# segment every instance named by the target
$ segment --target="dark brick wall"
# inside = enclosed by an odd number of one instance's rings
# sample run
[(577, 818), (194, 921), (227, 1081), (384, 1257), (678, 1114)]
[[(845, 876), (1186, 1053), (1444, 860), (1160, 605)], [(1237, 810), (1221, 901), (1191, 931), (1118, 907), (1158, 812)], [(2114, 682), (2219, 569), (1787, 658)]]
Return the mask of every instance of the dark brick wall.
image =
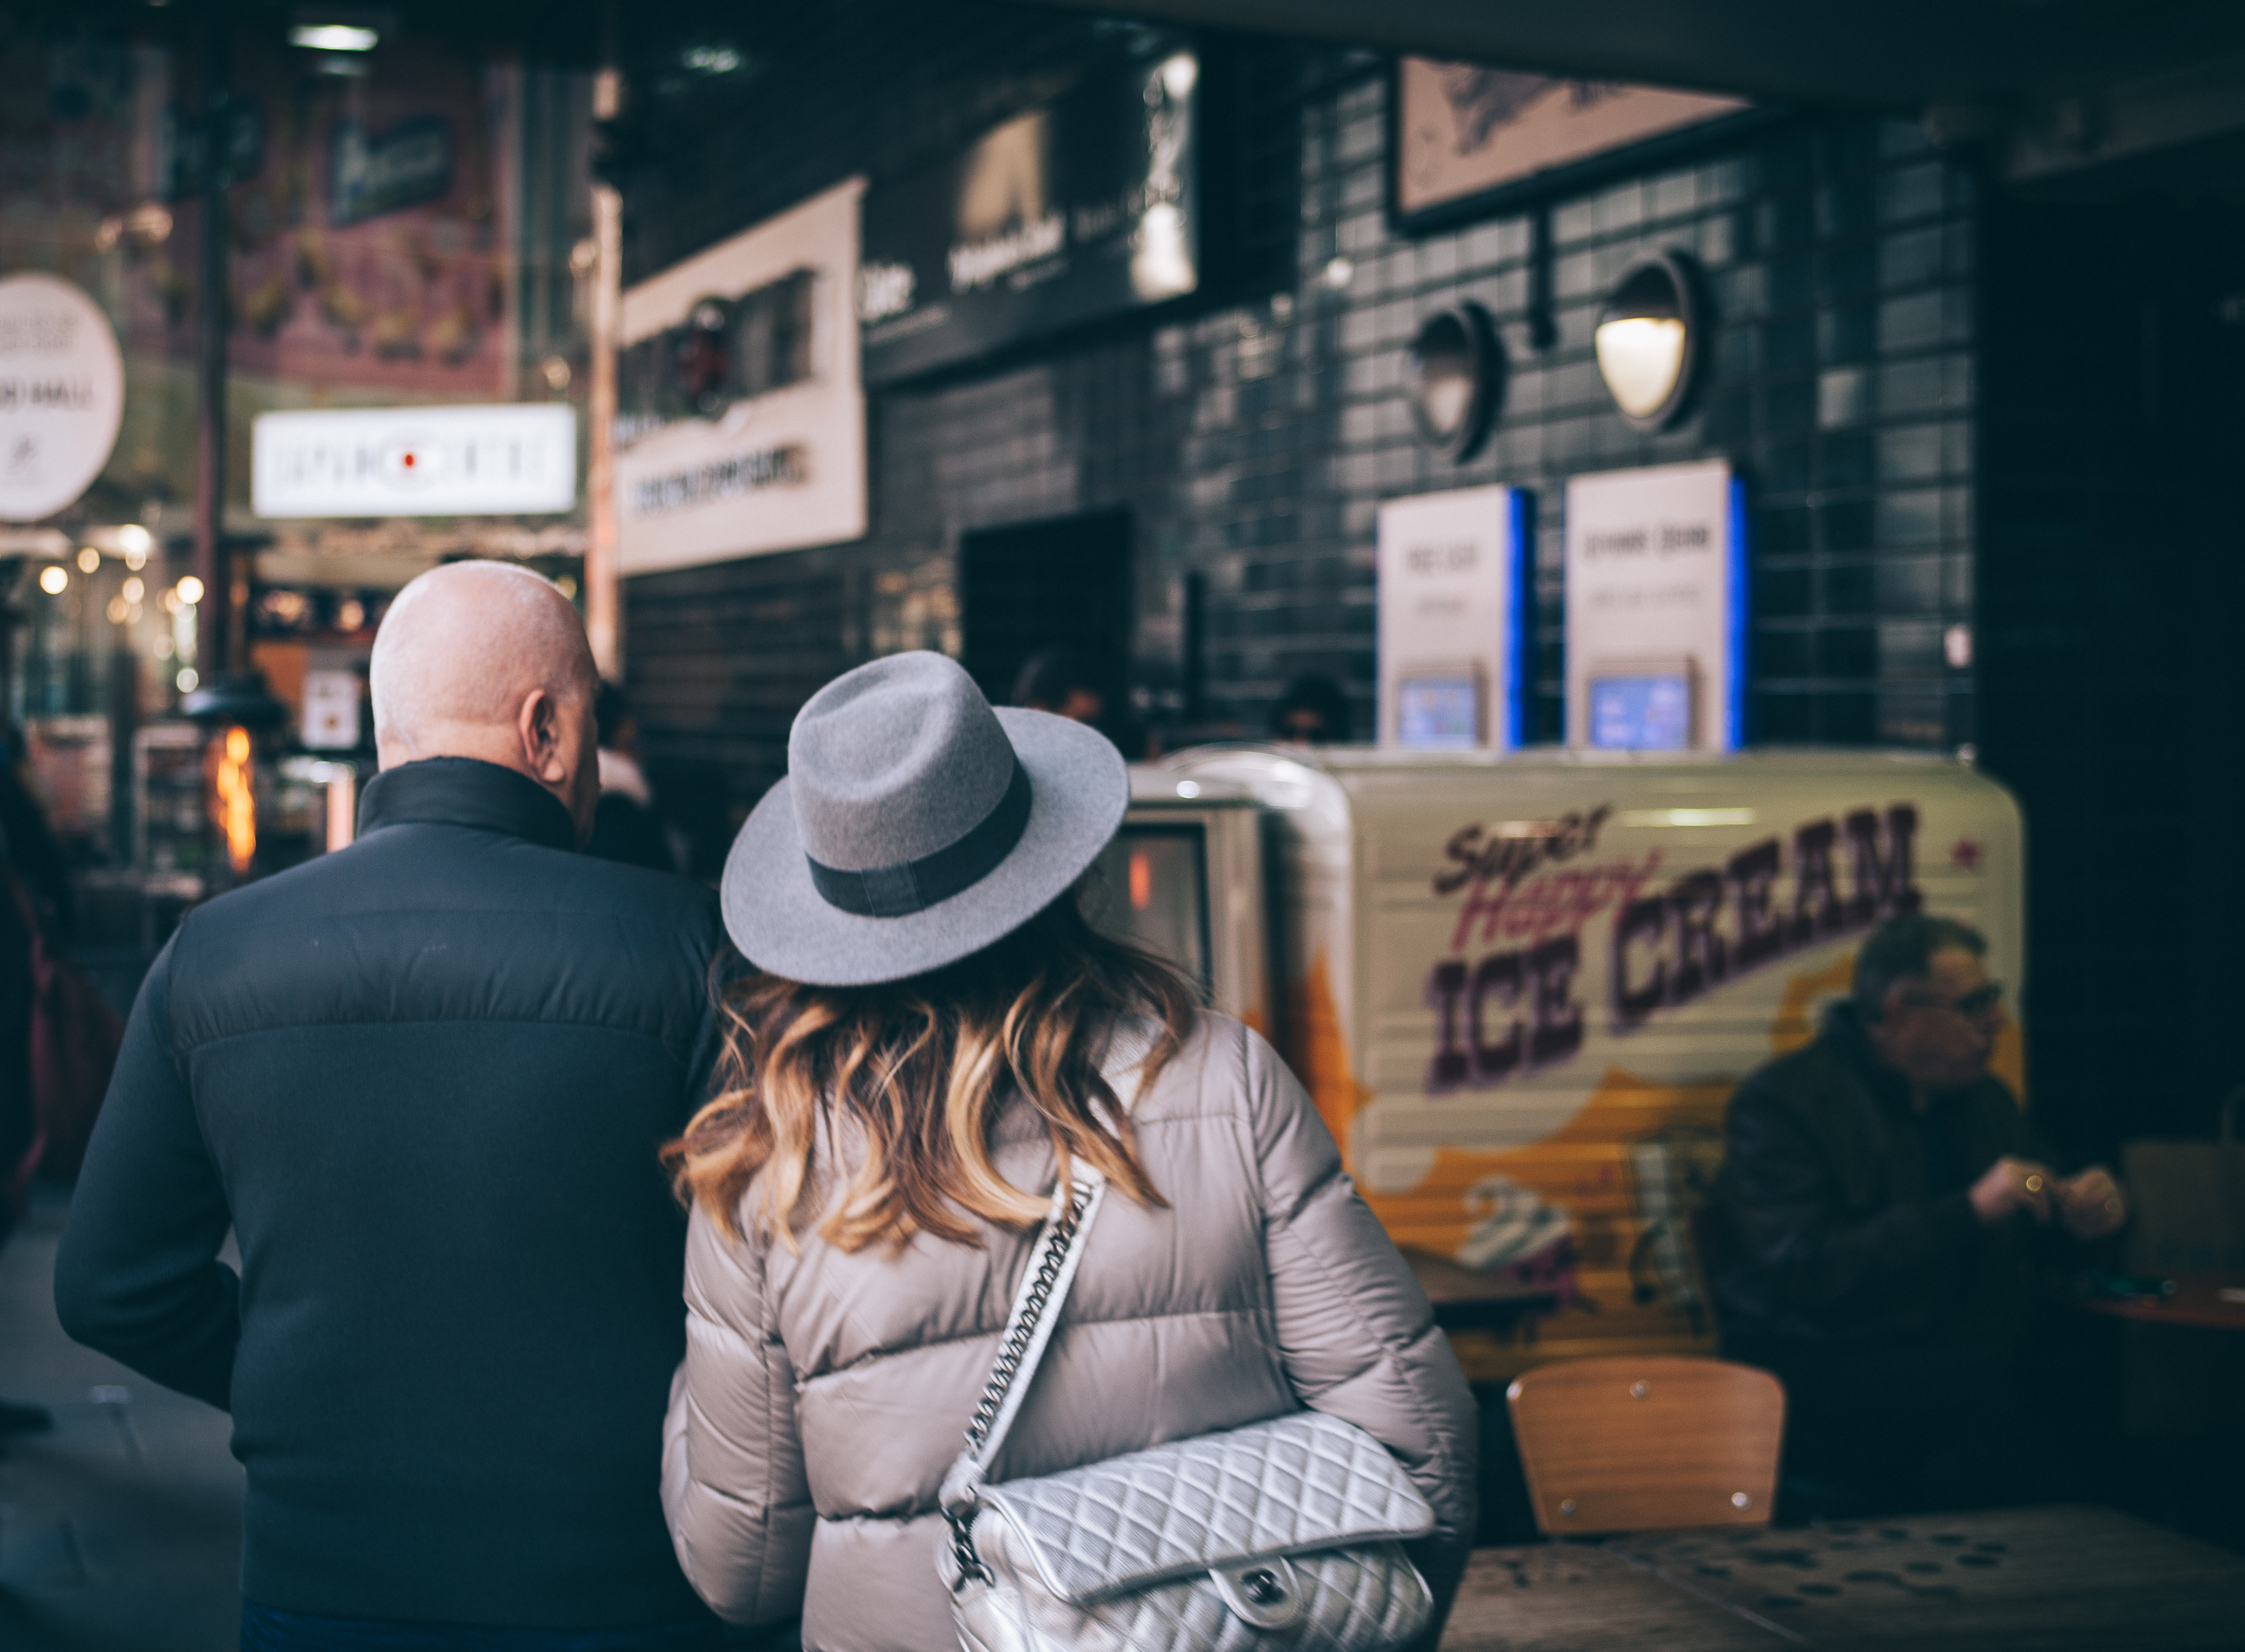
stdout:
[[(1283, 268), (1224, 302), (1081, 334), (939, 383), (877, 393), (871, 401), (872, 531), (860, 545), (631, 581), (627, 644), (657, 765), (703, 798), (710, 821), (740, 813), (779, 771), (787, 717), (811, 687), (855, 660), (899, 647), (958, 647), (953, 558), (962, 531), (1122, 506), (1136, 523), (1136, 680), (1154, 719), (1258, 731), (1284, 680), (1306, 669), (1339, 676), (1370, 724), (1375, 507), (1385, 497), (1500, 481), (1536, 488), (1540, 500), (1538, 738), (1558, 735), (1563, 479), (1586, 471), (1723, 455), (1740, 465), (1754, 504), (1753, 739), (1940, 745), (1972, 737), (1971, 674), (1943, 664), (1943, 630), (1972, 619), (1972, 191), (1970, 177), (1930, 152), (1913, 125), (1856, 119), (1805, 122), (1550, 206), (1551, 344), (1530, 342), (1530, 219), (1514, 213), (1414, 239), (1387, 225), (1386, 64), (1359, 55), (1265, 44), (1238, 53), (1264, 163), (1242, 211), (1290, 226)], [(1129, 44), (1117, 26), (987, 4), (952, 12), (938, 52), (919, 11), (899, 7), (871, 54), (821, 56), (840, 10), (811, 9), (792, 58), (765, 72), (770, 99), (671, 116), (669, 158), (626, 194), (634, 267), (653, 269), (858, 169), (880, 179), (909, 172), (1072, 78), (1071, 66)], [(1653, 250), (1689, 251), (1706, 271), (1715, 319), (1712, 373), (1697, 410), (1677, 430), (1647, 437), (1624, 423), (1598, 382), (1590, 337), (1598, 305), (1628, 263)], [(1401, 389), (1407, 340), (1426, 313), (1470, 297), (1498, 320), (1511, 373), (1499, 426), (1481, 458), (1459, 467), (1414, 439)], [(1188, 581), (1202, 587), (1201, 657), (1184, 659)], [(1326, 278), (1337, 256), (1353, 266), (1345, 286)]]

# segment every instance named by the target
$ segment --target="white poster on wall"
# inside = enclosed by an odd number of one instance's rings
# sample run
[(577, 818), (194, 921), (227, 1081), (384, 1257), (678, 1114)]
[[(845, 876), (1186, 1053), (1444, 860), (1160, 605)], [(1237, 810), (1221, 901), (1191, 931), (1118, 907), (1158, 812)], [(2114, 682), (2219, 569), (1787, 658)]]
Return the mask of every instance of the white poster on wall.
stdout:
[(121, 426), (125, 389), (123, 363), (115, 333), (105, 314), (83, 290), (65, 281), (43, 274), (24, 274), (0, 280), (0, 521), (37, 522), (77, 502), (107, 464)]
[(349, 749), (358, 746), (361, 734), (361, 700), (366, 680), (355, 671), (329, 667), (308, 669), (303, 680), (300, 731), (302, 743), (310, 749)]
[(862, 179), (851, 179), (633, 287), (623, 295), (615, 468), (621, 572), (634, 574), (862, 538), (867, 525), (865, 438), (856, 296)]
[(1738, 488), (1726, 461), (1643, 468), (1574, 477), (1567, 483), (1565, 539), (1568, 744), (1577, 747), (1618, 749), (1734, 750), (1742, 741), (1745, 605), (1744, 548)]
[(1529, 495), (1499, 485), (1385, 501), (1378, 512), (1379, 744), (1425, 749), (1509, 749), (1523, 742), (1525, 704)]

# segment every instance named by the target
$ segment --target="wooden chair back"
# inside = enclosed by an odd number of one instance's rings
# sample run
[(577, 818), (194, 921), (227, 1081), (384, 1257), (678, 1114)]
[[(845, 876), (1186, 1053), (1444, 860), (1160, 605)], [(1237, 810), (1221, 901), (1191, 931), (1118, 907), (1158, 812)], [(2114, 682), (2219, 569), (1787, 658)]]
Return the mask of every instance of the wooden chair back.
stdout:
[(1603, 1534), (1727, 1525), (1761, 1525), (1772, 1519), (1785, 1407), (1782, 1385), (1766, 1371), (1715, 1359), (1680, 1356), (1614, 1356), (1558, 1361), (1536, 1367), (1509, 1385), (1507, 1399), (1537, 1525), (1547, 1534)]

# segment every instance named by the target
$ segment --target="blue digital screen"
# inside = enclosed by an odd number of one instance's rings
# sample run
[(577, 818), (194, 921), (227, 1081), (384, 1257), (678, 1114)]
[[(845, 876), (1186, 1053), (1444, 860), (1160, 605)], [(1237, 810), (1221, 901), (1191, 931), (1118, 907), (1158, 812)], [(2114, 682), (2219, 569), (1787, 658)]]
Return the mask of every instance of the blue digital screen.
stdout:
[(1471, 749), (1481, 745), (1478, 685), (1472, 676), (1405, 678), (1398, 687), (1398, 744), (1406, 748), (1426, 749)]
[(1603, 749), (1682, 750), (1691, 744), (1691, 696), (1688, 678), (1679, 674), (1594, 678), (1590, 684), (1590, 745)]

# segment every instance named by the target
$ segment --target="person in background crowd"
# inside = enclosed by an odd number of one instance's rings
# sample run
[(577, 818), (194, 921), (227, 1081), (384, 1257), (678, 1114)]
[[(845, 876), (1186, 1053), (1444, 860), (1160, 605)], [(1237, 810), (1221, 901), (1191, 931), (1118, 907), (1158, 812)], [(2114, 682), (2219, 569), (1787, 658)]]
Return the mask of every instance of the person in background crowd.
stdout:
[(1982, 936), (1945, 917), (1912, 914), (1889, 920), (1861, 945), (1850, 998), (1831, 1008), (1821, 1038), (1751, 1074), (1728, 1103), (1726, 1153), (1707, 1227), (1709, 1277), (1726, 1354), (1773, 1370), (1787, 1389), (1787, 1473), (1824, 1488), (1840, 1513), (1999, 1499), (2041, 1486), (2051, 1441), (2027, 1442), (2022, 1422), (2038, 1385), (2022, 1360), (2037, 1252), (2111, 1236), (2126, 1219), (2121, 1191), (2102, 1167), (2063, 1178), (2051, 1168), (2055, 1157), (1988, 1065), (2004, 1023), (2000, 986), (1987, 976)]
[[(0, 879), (10, 886), (0, 890), (0, 1243), (3, 1245), (17, 1218), (24, 1189), (18, 1171), (32, 1145), (37, 1127), (31, 1071), (31, 1026), (34, 1000), (34, 922), (27, 879), (17, 863), (19, 832), (12, 829), (25, 809), (44, 829), (44, 816), (21, 780), (15, 758), (21, 748), (12, 728), (4, 732), (8, 750), (0, 755)], [(0, 1400), (0, 1438), (45, 1431), (51, 1425), (51, 1415), (42, 1406)]]
[(672, 1155), (694, 1205), (687, 1276), (693, 1330), (666, 1432), (664, 1500), (687, 1573), (722, 1616), (749, 1625), (800, 1616), (804, 1647), (955, 1652), (958, 1641), (934, 1560), (946, 1527), (936, 1497), (979, 1397), (1064, 1154), (1102, 1171), (1110, 1188), (1040, 1373), (994, 1478), (1040, 1474), (1312, 1406), (1360, 1425), (1397, 1454), (1438, 1513), (1438, 1533), (1410, 1547), (1437, 1598), (1436, 1637), (1473, 1534), (1476, 1411), (1459, 1366), (1407, 1266), (1343, 1173), (1335, 1145), (1300, 1085), (1257, 1033), (1197, 1005), (1193, 989), (1165, 965), (1089, 928), (1074, 890), (1120, 823), (1129, 795), (1124, 764), (1095, 732), (1034, 710), (992, 711), (963, 669), (939, 654), (907, 653), (852, 670), (812, 697), (792, 728), (787, 778), (768, 793), (736, 841), (722, 889), (728, 930), (762, 974), (735, 991), (726, 1090), (699, 1114)]
[[(685, 1334), (678, 1302), (686, 1226), (655, 1155), (691, 1115), (720, 1046), (707, 976), (722, 937), (711, 897), (684, 880), (580, 856), (597, 804), (593, 668), (580, 622), (556, 589), (521, 567), (471, 560), (427, 572), (400, 593), (375, 640), (370, 682), (381, 772), (366, 787), (356, 843), (192, 911), (151, 969), (79, 1182), (55, 1271), (56, 1305), (65, 1330), (153, 1379), (233, 1412), (234, 1452), (246, 1466), (241, 1645), (248, 1652), (506, 1647), (512, 1652), (715, 1652), (721, 1633), (678, 1569), (658, 1500), (661, 1416)], [(239, 1238), (240, 1276), (217, 1258), (230, 1227)]]
[(587, 852), (599, 857), (666, 871), (680, 870), (661, 817), (654, 808), (651, 789), (639, 762), (639, 727), (621, 685), (603, 680), (597, 697), (599, 800)]
[(1049, 713), (1082, 724), (1099, 726), (1108, 713), (1109, 690), (1104, 676), (1081, 651), (1067, 647), (1052, 647), (1036, 652), (1024, 663), (1014, 682), (1012, 701), (1016, 707)]
[(1270, 729), (1275, 741), (1315, 746), (1347, 743), (1351, 736), (1352, 721), (1348, 701), (1340, 685), (1329, 676), (1313, 673), (1299, 675), (1289, 683), (1272, 712)]
[(4, 750), (0, 750), (0, 836), (3, 836), (10, 866), (33, 899), (43, 932), (58, 945), (67, 945), (76, 921), (76, 893), (65, 853), (31, 782), (27, 761), (28, 745), (22, 727), (10, 723), (0, 728)]
[[(30, 1195), (40, 1122), (31, 1060), (31, 1026), (38, 999), (37, 951), (43, 936), (50, 948), (66, 943), (75, 917), (75, 894), (65, 856), (28, 777), (24, 730), (11, 722), (0, 728), (0, 1245), (4, 1243)], [(0, 1400), (0, 1438), (44, 1432), (51, 1426), (51, 1415), (44, 1406)]]
[(1031, 656), (1016, 677), (1012, 699), (1014, 707), (1046, 712), (1096, 728), (1132, 761), (1158, 755), (1157, 746), (1121, 695), (1112, 676), (1083, 652), (1064, 646), (1046, 648)]

